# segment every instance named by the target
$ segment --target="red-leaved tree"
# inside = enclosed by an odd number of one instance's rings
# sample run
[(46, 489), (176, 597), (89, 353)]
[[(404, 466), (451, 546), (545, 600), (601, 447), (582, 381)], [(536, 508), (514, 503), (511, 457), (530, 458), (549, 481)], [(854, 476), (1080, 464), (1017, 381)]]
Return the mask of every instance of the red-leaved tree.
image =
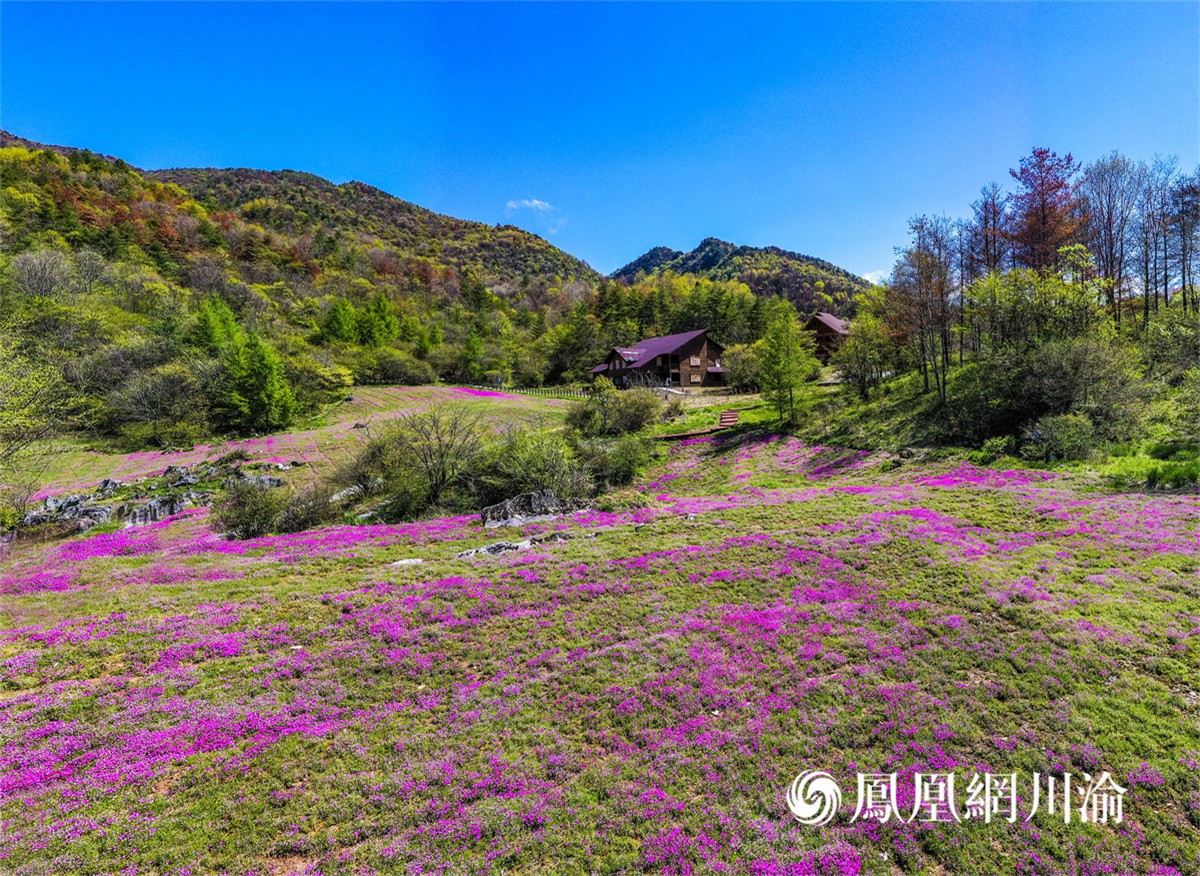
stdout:
[(1057, 266), (1059, 248), (1076, 242), (1081, 227), (1080, 202), (1071, 180), (1080, 168), (1070, 154), (1060, 157), (1048, 149), (1035, 148), (1030, 156), (1021, 159), (1020, 169), (1009, 171), (1022, 188), (1013, 195), (1013, 227), (1012, 234), (1015, 260), (1018, 265), (1043, 272)]

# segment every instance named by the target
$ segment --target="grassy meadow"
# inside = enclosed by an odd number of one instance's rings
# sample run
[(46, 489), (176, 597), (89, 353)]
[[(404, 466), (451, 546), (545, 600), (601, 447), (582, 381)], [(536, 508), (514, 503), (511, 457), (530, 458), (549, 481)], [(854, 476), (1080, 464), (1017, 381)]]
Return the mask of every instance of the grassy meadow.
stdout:
[[(232, 542), (210, 528), (208, 509), (192, 509), (160, 523), (11, 547), (0, 564), (0, 874), (748, 874), (1023, 874), (1196, 874), (1200, 868), (1200, 498), (1193, 492), (1116, 492), (1085, 471), (1031, 470), (1006, 457), (989, 465), (819, 446), (761, 428), (752, 410), (737, 430), (663, 443), (660, 458), (634, 487), (603, 496), (593, 509), (520, 528), (484, 529), (475, 515), (391, 525), (337, 525), (303, 533)], [(449, 397), (482, 407), (498, 428), (515, 417), (560, 419), (568, 401), (455, 389), (355, 388), (352, 402), (294, 432), (172, 454), (109, 455), (73, 446), (54, 458), (44, 493), (80, 491), (109, 476), (127, 479), (243, 449), (262, 464), (306, 462), (285, 476), (303, 480), (341, 457), (368, 425)], [(962, 795), (973, 773), (1020, 774), (1017, 821), (852, 820), (856, 773), (898, 773), (899, 811), (911, 811), (915, 773), (955, 773)], [(1031, 776), (1108, 772), (1126, 789), (1122, 823), (1068, 823), (1042, 812), (1027, 821)], [(790, 816), (784, 794), (800, 771), (829, 771), (845, 795), (839, 816), (818, 828)], [(470, 548), (538, 535), (555, 537), (502, 556), (457, 557)], [(712, 426), (719, 406), (685, 420)]]

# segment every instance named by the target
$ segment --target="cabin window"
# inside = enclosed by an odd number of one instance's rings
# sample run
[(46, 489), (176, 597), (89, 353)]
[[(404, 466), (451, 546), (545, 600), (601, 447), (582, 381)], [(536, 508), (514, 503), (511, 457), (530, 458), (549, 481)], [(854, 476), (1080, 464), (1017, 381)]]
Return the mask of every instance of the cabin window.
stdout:
[(690, 383), (696, 384), (701, 382), (701, 375), (692, 373), (690, 376)]
[(656, 363), (657, 366), (661, 366), (663, 363), (663, 357), (658, 355)]
[(697, 356), (691, 356), (690, 359), (690, 364), (692, 367), (696, 367), (700, 366), (700, 358)]

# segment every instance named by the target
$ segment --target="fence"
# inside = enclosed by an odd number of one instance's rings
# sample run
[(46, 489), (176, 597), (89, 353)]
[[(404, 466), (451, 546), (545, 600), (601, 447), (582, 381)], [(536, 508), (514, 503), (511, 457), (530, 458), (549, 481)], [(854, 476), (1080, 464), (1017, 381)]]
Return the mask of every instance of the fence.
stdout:
[(540, 397), (563, 398), (568, 399), (587, 398), (588, 394), (585, 390), (571, 387), (529, 387), (477, 385), (469, 388), (490, 391), (501, 391), (507, 393), (529, 394)]

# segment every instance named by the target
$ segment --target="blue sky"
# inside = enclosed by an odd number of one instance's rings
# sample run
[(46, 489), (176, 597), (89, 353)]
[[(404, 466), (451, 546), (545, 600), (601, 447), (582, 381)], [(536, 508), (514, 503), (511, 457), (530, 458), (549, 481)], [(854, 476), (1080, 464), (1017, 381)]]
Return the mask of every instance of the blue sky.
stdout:
[(1090, 161), (1116, 148), (1136, 160), (1174, 154), (1188, 171), (1200, 160), (1200, 3), (1084, 3), (442, 3), (5, 3), (0, 8), (0, 125), (21, 136), (120, 156), (139, 167), (226, 166), (307, 170), (341, 183), (354, 178), (436, 211), (471, 220), (520, 225), (608, 273), (658, 244), (688, 251), (707, 235), (754, 246), (774, 245), (816, 256), (863, 275), (889, 269), (910, 217), (924, 212), (964, 216), (982, 184), (999, 181), (1036, 145)]

